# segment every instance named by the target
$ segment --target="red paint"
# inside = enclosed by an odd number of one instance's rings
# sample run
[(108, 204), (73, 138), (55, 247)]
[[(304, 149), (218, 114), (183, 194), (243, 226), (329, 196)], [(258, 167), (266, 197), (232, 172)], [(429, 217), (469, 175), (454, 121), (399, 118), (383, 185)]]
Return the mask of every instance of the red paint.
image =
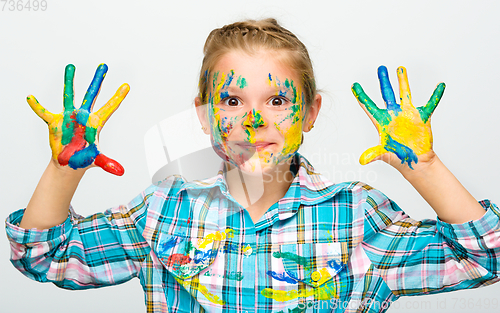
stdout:
[(177, 253), (178, 254), (173, 254), (168, 258), (167, 262), (167, 266), (170, 266), (174, 268), (174, 270), (176, 270), (182, 265), (189, 263), (191, 260), (192, 259), (188, 256), (190, 255), (185, 255)]
[(96, 158), (94, 162), (94, 164), (100, 167), (104, 170), (110, 173), (118, 176), (122, 176), (124, 173), (124, 169), (122, 165), (116, 161), (112, 159), (107, 157), (103, 154), (101, 152)]
[(75, 123), (74, 135), (73, 136), (70, 143), (64, 147), (63, 151), (59, 154), (58, 159), (59, 164), (64, 166), (68, 165), (70, 157), (76, 152), (81, 150), (85, 148), (87, 143), (84, 138), (85, 130), (85, 126)]

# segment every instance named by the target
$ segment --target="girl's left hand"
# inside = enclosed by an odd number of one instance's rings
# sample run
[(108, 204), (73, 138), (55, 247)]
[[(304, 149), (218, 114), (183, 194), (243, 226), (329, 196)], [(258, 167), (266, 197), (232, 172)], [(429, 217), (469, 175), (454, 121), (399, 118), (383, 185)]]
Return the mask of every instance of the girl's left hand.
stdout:
[(365, 151), (360, 158), (360, 163), (363, 165), (379, 159), (388, 163), (403, 173), (414, 169), (415, 164), (424, 165), (434, 159), (435, 154), (432, 148), (432, 133), (430, 123), (430, 119), (443, 94), (445, 87), (445, 83), (439, 83), (435, 89), (428, 103), (424, 106), (416, 108), (412, 104), (406, 69), (402, 67), (397, 68), (401, 104), (396, 103), (394, 92), (390, 83), (386, 66), (379, 66), (378, 73), (382, 96), (386, 104), (386, 109), (380, 109), (366, 94), (358, 83), (352, 84), (352, 90), (360, 105), (365, 111), (377, 129), (380, 137), (380, 144)]

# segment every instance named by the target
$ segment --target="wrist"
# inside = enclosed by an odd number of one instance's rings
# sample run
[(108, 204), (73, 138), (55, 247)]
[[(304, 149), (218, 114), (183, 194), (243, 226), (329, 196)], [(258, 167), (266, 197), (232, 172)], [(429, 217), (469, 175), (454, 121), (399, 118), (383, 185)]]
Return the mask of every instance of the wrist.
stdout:
[(68, 179), (75, 178), (79, 179), (84, 175), (86, 171), (89, 167), (85, 168), (75, 169), (72, 168), (68, 165), (63, 166), (59, 164), (57, 160), (56, 160), (52, 158), (51, 159), (47, 168), (48, 171), (51, 171), (51, 173), (60, 177), (61, 178)]
[(419, 156), (418, 163), (412, 164), (412, 168), (406, 166), (398, 168), (400, 172), (406, 180), (410, 181), (416, 179), (420, 178), (424, 178), (433, 174), (439, 172), (440, 167), (444, 165), (435, 153), (435, 152), (431, 150), (427, 153)]

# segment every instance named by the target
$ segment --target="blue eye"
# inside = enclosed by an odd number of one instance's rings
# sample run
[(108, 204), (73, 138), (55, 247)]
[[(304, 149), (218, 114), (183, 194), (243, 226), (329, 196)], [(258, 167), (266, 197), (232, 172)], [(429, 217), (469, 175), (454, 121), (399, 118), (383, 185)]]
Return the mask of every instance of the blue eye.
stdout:
[(230, 98), (228, 98), (224, 100), (224, 103), (229, 106), (236, 107), (234, 106), (239, 106), (241, 104), (239, 99), (232, 97)]

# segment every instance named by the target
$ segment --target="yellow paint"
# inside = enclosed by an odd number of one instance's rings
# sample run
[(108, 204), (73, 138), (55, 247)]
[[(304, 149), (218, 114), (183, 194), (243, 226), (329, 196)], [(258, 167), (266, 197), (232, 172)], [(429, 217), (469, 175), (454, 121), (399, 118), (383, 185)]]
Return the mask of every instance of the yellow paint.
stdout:
[(220, 92), (225, 81), (225, 76), (226, 76), (224, 72), (222, 72), (221, 78), (216, 88), (216, 89), (213, 94), (213, 104), (218, 104), (221, 100), (220, 96)]
[(380, 137), (380, 145), (368, 149), (360, 156), (360, 162), (363, 166), (381, 155), (388, 152), (384, 147), (389, 138), (384, 134), (389, 134), (392, 138), (394, 140), (412, 149), (417, 156), (424, 154), (431, 151), (433, 142), (432, 133), (430, 123), (424, 123), (416, 109), (410, 104), (411, 108), (401, 108), (404, 110), (396, 116), (393, 112), (389, 112), (392, 119), (388, 125), (382, 126), (377, 123), (377, 127)]
[(423, 121), (418, 110), (412, 105), (411, 94), (406, 69), (400, 66), (397, 71), (399, 85), (401, 110), (396, 117), (393, 111), (388, 111), (391, 118), (389, 124), (382, 126), (374, 119), (372, 119), (376, 125), (380, 138), (380, 145), (368, 149), (360, 156), (360, 163), (364, 165), (372, 161), (383, 154), (389, 152), (384, 148), (388, 140), (388, 135), (394, 140), (410, 148), (418, 156), (430, 152), (432, 148), (433, 139), (430, 124)]
[(199, 249), (204, 249), (209, 244), (215, 241), (219, 241), (224, 240), (227, 238), (233, 238), (234, 236), (234, 230), (230, 228), (226, 228), (223, 232), (218, 231), (207, 235), (202, 239), (199, 241), (198, 246), (199, 244)]
[[(184, 281), (178, 278), (175, 278), (180, 285), (181, 285), (189, 291), (194, 290), (198, 291), (203, 294), (206, 298), (208, 300), (213, 303), (221, 305), (225, 305), (227, 303), (221, 299), (220, 298), (220, 297), (209, 292), (206, 286), (200, 284), (199, 280), (197, 278), (189, 281)], [(196, 294), (191, 292), (192, 296), (196, 298)]]
[[(58, 156), (62, 151), (64, 147), (61, 143), (62, 133), (63, 113), (54, 114), (45, 109), (37, 100), (34, 96), (28, 96), (27, 101), (34, 112), (48, 124), (49, 130), (49, 141), (52, 152), (53, 159), (57, 160)], [(125, 83), (120, 87), (112, 98), (99, 110), (95, 113), (91, 113), (86, 126), (97, 128), (98, 126), (102, 127), (110, 116), (118, 107), (128, 93), (130, 89), (129, 85)]]
[(321, 279), (321, 275), (320, 272), (316, 271), (314, 271), (311, 275), (311, 279), (316, 282), (320, 280)]
[(282, 152), (280, 153), (283, 155), (287, 155), (296, 151), (300, 147), (302, 140), (302, 126), (303, 128), (302, 103), (296, 105), (299, 105), (299, 109), (295, 113), (295, 114), (289, 117), (291, 120), (291, 124), (288, 129), (284, 128), (283, 129), (275, 122), (275, 127), (283, 134), (285, 139)]
[(269, 288), (266, 288), (261, 291), (261, 295), (267, 298), (273, 299), (279, 302), (283, 302), (288, 301), (299, 298), (306, 298), (314, 295), (315, 300), (328, 300), (334, 298), (338, 298), (335, 285), (326, 285), (322, 287), (317, 288), (305, 289), (294, 290), (288, 291), (277, 290)]
[(92, 113), (89, 120), (92, 119), (92, 123), (98, 123), (97, 125), (92, 124), (92, 127), (96, 128), (98, 126), (102, 127), (111, 115), (118, 107), (124, 99), (130, 90), (130, 86), (124, 82), (118, 89), (112, 98), (102, 107), (98, 110), (95, 114), (98, 117), (99, 121), (92, 117)]
[(242, 249), (243, 254), (244, 253), (247, 252), (247, 251), (252, 249), (253, 248), (249, 245), (248, 245)]
[(313, 273), (317, 273), (318, 276), (319, 274), (319, 278), (315, 280), (314, 278), (312, 279), (316, 281), (315, 283), (317, 287), (323, 284), (327, 281), (332, 277), (326, 268), (323, 268)]

